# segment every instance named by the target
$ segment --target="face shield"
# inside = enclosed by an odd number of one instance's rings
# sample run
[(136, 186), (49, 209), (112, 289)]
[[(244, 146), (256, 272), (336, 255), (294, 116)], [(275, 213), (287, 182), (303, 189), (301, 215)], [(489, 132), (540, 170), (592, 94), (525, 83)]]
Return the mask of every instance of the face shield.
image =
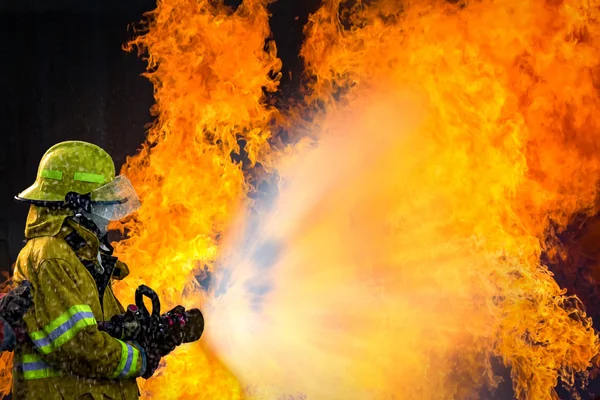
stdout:
[(98, 188), (90, 193), (91, 206), (89, 213), (97, 217), (110, 221), (117, 221), (122, 219), (138, 210), (141, 204), (136, 192), (128, 178), (124, 176), (119, 175), (111, 182)]
[(117, 176), (113, 181), (93, 191), (89, 195), (89, 201), (84, 209), (80, 211), (83, 216), (93, 222), (100, 232), (101, 236), (107, 235), (109, 221), (118, 221), (137, 211), (141, 205), (140, 201), (130, 181), (124, 176)]
[(120, 175), (110, 182), (86, 194), (82, 194), (77, 192), (68, 192), (65, 196), (65, 201), (28, 199), (17, 196), (15, 198), (20, 201), (41, 207), (45, 207), (51, 209), (70, 209), (75, 213), (83, 216), (92, 221), (100, 231), (101, 235), (105, 235), (107, 231), (107, 227), (110, 221), (118, 221), (130, 215), (139, 209), (141, 205), (140, 201), (130, 181), (124, 176)]

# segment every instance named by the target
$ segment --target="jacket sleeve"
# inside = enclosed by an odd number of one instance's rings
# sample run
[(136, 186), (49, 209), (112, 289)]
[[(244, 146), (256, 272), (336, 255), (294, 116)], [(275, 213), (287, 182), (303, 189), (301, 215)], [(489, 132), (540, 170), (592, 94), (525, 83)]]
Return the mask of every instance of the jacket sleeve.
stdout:
[(9, 351), (13, 351), (16, 344), (16, 338), (9, 324), (0, 316), (0, 352)]
[(56, 368), (81, 376), (96, 378), (125, 379), (141, 376), (145, 368), (145, 356), (142, 349), (131, 343), (126, 343), (98, 330), (96, 320), (90, 307), (84, 302), (77, 286), (67, 272), (69, 266), (66, 261), (58, 259), (45, 260), (36, 272), (33, 301), (32, 312), (25, 319), (29, 336), (44, 360)]

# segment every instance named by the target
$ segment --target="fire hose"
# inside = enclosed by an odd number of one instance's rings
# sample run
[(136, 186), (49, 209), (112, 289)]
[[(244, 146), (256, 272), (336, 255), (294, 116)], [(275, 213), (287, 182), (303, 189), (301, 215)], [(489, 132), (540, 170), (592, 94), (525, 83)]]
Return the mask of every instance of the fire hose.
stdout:
[[(142, 377), (147, 378), (151, 376), (162, 358), (174, 350), (177, 346), (199, 340), (204, 330), (204, 319), (202, 313), (197, 309), (186, 310), (183, 306), (177, 306), (165, 314), (160, 314), (160, 301), (156, 292), (147, 286), (141, 285), (135, 290), (135, 305), (129, 305), (125, 313), (114, 316), (110, 321), (103, 321), (98, 323), (98, 329), (120, 340), (136, 342), (142, 346), (147, 357), (149, 367)], [(22, 318), (32, 304), (30, 283), (26, 281), (9, 293), (0, 297), (0, 314), (11, 327), (16, 339), (16, 343), (24, 342), (29, 340)], [(152, 306), (151, 313), (144, 304), (144, 296), (151, 300)], [(13, 350), (14, 344), (4, 350)]]

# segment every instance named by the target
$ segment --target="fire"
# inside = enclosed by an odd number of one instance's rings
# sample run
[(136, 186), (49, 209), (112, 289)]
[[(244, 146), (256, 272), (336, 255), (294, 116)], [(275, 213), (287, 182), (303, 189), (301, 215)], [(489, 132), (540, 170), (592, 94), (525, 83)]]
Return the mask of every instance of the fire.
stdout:
[(3, 397), (11, 392), (12, 382), (12, 376), (13, 354), (9, 353), (5, 355), (3, 354), (0, 358), (0, 384), (1, 382), (0, 391), (0, 395)]
[[(133, 182), (144, 204), (134, 217), (117, 226), (128, 231), (129, 239), (116, 245), (118, 255), (132, 267), (132, 276), (117, 288), (120, 299), (131, 302), (134, 288), (143, 282), (157, 290), (166, 309), (178, 304), (203, 308), (208, 332), (199, 343), (178, 348), (157, 375), (143, 385), (144, 396), (159, 399), (258, 399), (301, 398), (321, 400), (374, 399), (478, 399), (478, 390), (498, 384), (489, 360), (496, 356), (509, 366), (517, 399), (555, 399), (558, 380), (573, 389), (575, 377), (584, 379), (600, 349), (600, 342), (578, 300), (565, 294), (539, 259), (542, 252), (561, 257), (552, 236), (577, 213), (597, 213), (600, 135), (598, 72), (600, 68), (599, 2), (595, 0), (363, 1), (324, 0), (305, 28), (306, 39), (301, 52), (310, 81), (304, 106), (281, 112), (269, 105), (264, 93), (277, 91), (281, 64), (269, 36), (267, 0), (245, 0), (237, 10), (210, 0), (159, 0), (143, 32), (131, 45), (148, 54), (148, 77), (155, 86), (157, 118), (140, 153), (128, 159), (123, 171)], [(257, 203), (250, 199), (256, 177), (254, 165), (262, 165), (280, 178), (280, 186)], [(285, 149), (270, 146), (277, 125), (291, 129), (296, 141)], [(205, 294), (192, 277), (206, 266), (217, 275), (210, 292)], [(250, 166), (233, 161), (243, 138)], [(311, 115), (308, 128), (300, 116)]]
[[(143, 387), (151, 398), (240, 398), (275, 399), (290, 394), (312, 399), (385, 399), (477, 398), (480, 387), (498, 384), (489, 361), (495, 355), (511, 368), (516, 398), (552, 400), (558, 379), (572, 388), (576, 375), (585, 379), (600, 343), (577, 299), (565, 295), (540, 260), (542, 249), (555, 256), (559, 249), (551, 247), (549, 223), (563, 228), (575, 212), (594, 213), (600, 167), (598, 156), (599, 97), (597, 75), (599, 68), (598, 3), (580, 0), (515, 2), (510, 0), (460, 2), (383, 0), (370, 2), (326, 0), (305, 28), (306, 38), (301, 54), (311, 81), (305, 102), (312, 114), (309, 130), (313, 142), (302, 140), (282, 152), (268, 146), (273, 121), (294, 127), (306, 109), (281, 114), (267, 105), (262, 90), (275, 91), (280, 64), (272, 44), (263, 50), (269, 34), (266, 1), (246, 1), (235, 11), (212, 1), (162, 0), (151, 16), (148, 32), (134, 42), (149, 54), (149, 77), (156, 87), (158, 123), (149, 131), (149, 144), (124, 167), (145, 203), (137, 216), (125, 224), (131, 238), (118, 246), (119, 254), (135, 268), (125, 294), (142, 281), (157, 289), (168, 303), (203, 304), (209, 330), (201, 344), (183, 347), (166, 360), (168, 367)], [(238, 153), (236, 134), (245, 138), (250, 160), (275, 166), (282, 183), (278, 193), (246, 213), (237, 213), (249, 205), (250, 175), (230, 159), (230, 153)], [(218, 280), (207, 297), (189, 282), (204, 263), (217, 272)]]
[[(571, 384), (574, 372), (584, 370), (598, 351), (598, 340), (586, 318), (566, 298), (539, 261), (540, 250), (545, 246), (549, 220), (563, 228), (573, 213), (583, 211), (593, 213), (599, 174), (598, 152), (598, 49), (598, 2), (571, 1), (475, 1), (462, 4), (434, 1), (358, 3), (348, 11), (342, 26), (337, 19), (340, 1), (326, 1), (322, 9), (311, 18), (303, 51), (308, 73), (318, 78), (312, 88), (315, 97), (327, 101), (324, 114), (316, 120), (322, 131), (366, 142), (357, 147), (365, 160), (372, 140), (381, 140), (371, 155), (381, 166), (370, 168), (364, 164), (346, 180), (335, 207), (341, 221), (335, 225), (331, 212), (326, 214), (333, 232), (346, 232), (341, 215), (362, 215), (352, 222), (357, 238), (341, 240), (344, 247), (364, 256), (352, 258), (377, 267), (386, 279), (386, 298), (394, 307), (396, 327), (387, 330), (371, 328), (379, 347), (388, 337), (388, 358), (367, 359), (371, 368), (379, 372), (381, 392), (402, 393), (403, 398), (467, 398), (463, 391), (480, 385), (488, 353), (498, 354), (511, 368), (517, 398), (552, 398), (557, 376)], [(389, 95), (410, 91), (408, 97), (423, 100), (423, 120), (418, 129), (409, 130), (393, 125), (413, 114)], [(421, 314), (407, 327), (402, 303), (423, 288), (428, 290), (417, 308), (433, 319), (425, 321)], [(406, 337), (418, 338), (406, 352), (391, 339)], [(342, 88), (345, 102), (334, 101), (332, 95)], [(352, 263), (338, 263), (345, 277)], [(344, 154), (345, 147), (336, 145), (336, 154)], [(384, 364), (391, 359), (401, 365)]]
[[(207, 266), (212, 269), (218, 253), (218, 234), (229, 229), (232, 216), (250, 188), (239, 165), (231, 160), (230, 153), (239, 153), (238, 137), (245, 139), (248, 156), (253, 162), (268, 162), (269, 124), (278, 112), (264, 104), (263, 88), (271, 92), (277, 88), (280, 63), (273, 43), (265, 50), (265, 40), (269, 34), (266, 0), (245, 2), (235, 13), (225, 6), (207, 0), (159, 1), (156, 9), (148, 17), (147, 31), (130, 44), (148, 53), (149, 70), (147, 76), (155, 86), (155, 112), (158, 118), (148, 134), (148, 141), (139, 154), (128, 159), (124, 172), (133, 182), (144, 204), (134, 219), (124, 223), (121, 228), (129, 230), (130, 239), (119, 244), (115, 249), (132, 268), (132, 276), (125, 285), (118, 288), (119, 298), (131, 301), (133, 290), (142, 282), (154, 288), (163, 300), (164, 312), (178, 303), (192, 308), (202, 303), (202, 295), (198, 287), (190, 286), (195, 273)], [(234, 377), (200, 344), (182, 347), (166, 360), (168, 367), (144, 385), (145, 394), (153, 398), (234, 399), (241, 397), (241, 389)]]

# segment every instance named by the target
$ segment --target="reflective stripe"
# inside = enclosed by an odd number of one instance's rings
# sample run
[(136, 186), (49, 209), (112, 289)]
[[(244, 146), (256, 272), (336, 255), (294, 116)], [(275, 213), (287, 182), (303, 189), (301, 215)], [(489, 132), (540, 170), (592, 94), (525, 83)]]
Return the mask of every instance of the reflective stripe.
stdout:
[(125, 379), (133, 377), (137, 375), (138, 360), (140, 354), (137, 348), (128, 344), (117, 339), (121, 345), (121, 358), (119, 363), (116, 369), (110, 378), (118, 378)]
[(31, 354), (27, 355), (23, 355), (21, 362), (15, 362), (16, 371), (21, 373), (24, 380), (33, 380), (42, 379), (60, 376), (60, 372), (44, 362), (40, 356), (36, 354)]
[(138, 342), (135, 341), (133, 342), (137, 350), (139, 350), (139, 351), (141, 355), (142, 365), (141, 364), (139, 375), (141, 375), (146, 369), (146, 356), (145, 352)]
[(62, 180), (63, 174), (61, 171), (48, 170), (44, 169), (43, 171), (42, 169), (41, 174), (40, 174), (42, 178), (53, 179), (58, 180)]
[(63, 345), (71, 339), (85, 327), (96, 325), (96, 321), (91, 309), (88, 305), (77, 305), (70, 308), (64, 313), (41, 330), (30, 334), (31, 338), (38, 349), (43, 354), (49, 354)]
[(74, 175), (74, 180), (79, 181), (94, 183), (98, 183), (101, 184), (105, 182), (105, 177), (102, 175), (90, 173), (79, 172), (75, 172)]

